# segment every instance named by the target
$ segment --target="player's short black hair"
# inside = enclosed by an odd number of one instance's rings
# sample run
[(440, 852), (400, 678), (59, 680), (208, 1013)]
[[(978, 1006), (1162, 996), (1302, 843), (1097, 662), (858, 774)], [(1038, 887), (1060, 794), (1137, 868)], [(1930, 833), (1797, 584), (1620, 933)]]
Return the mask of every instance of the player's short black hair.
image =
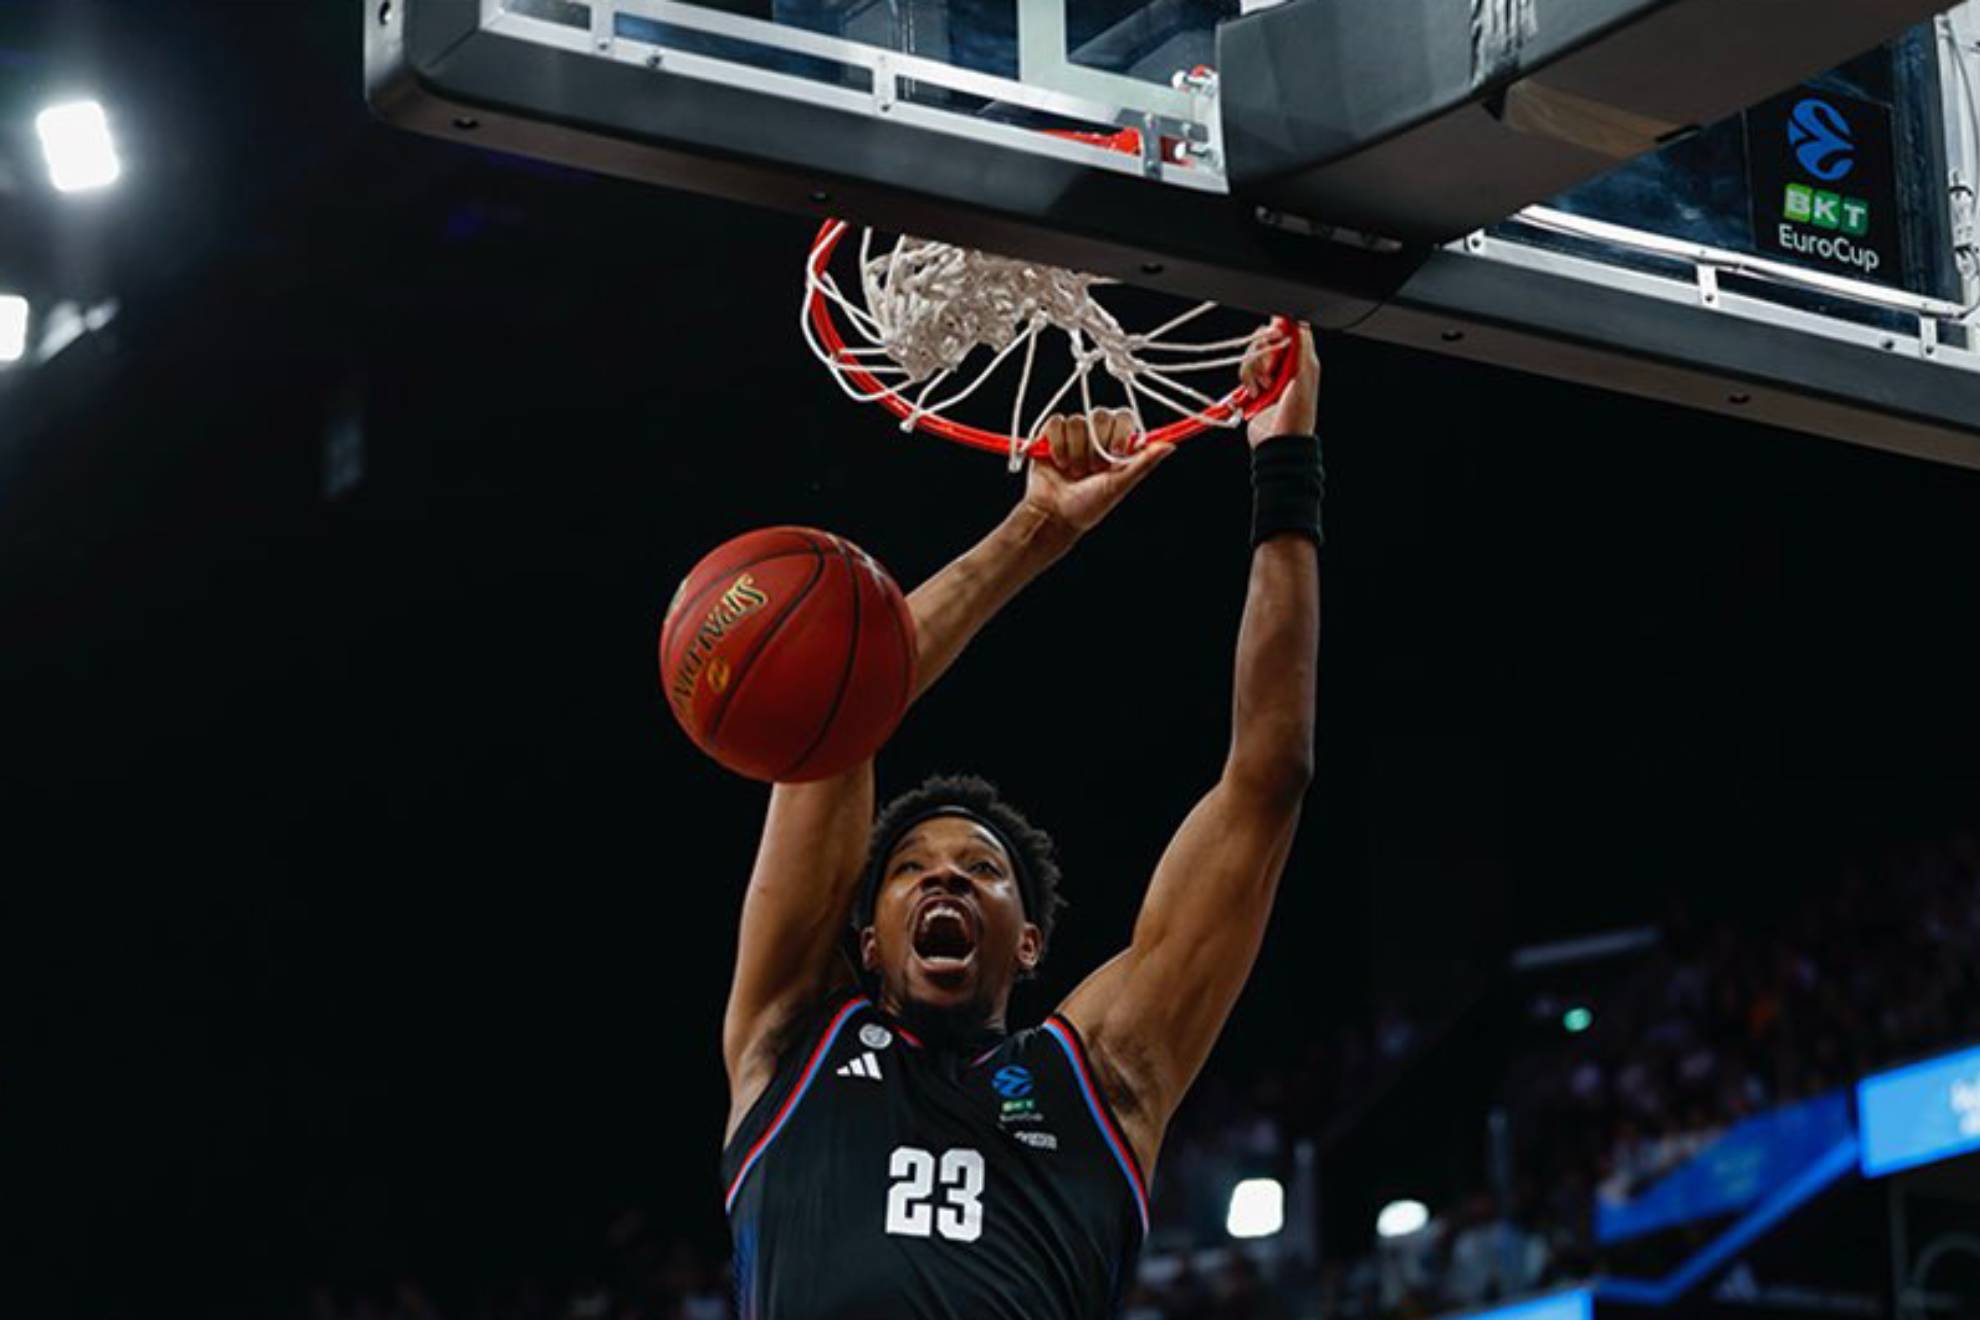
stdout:
[(868, 855), (853, 916), (856, 932), (871, 924), (883, 866), (900, 837), (915, 824), (952, 807), (959, 814), (979, 818), (1001, 837), (1018, 870), (1025, 897), (1026, 919), (1040, 928), (1042, 957), (1049, 945), (1058, 914), (1067, 904), (1059, 892), (1061, 875), (1053, 839), (1002, 798), (995, 785), (977, 775), (936, 775), (888, 802), (878, 813), (870, 835)]

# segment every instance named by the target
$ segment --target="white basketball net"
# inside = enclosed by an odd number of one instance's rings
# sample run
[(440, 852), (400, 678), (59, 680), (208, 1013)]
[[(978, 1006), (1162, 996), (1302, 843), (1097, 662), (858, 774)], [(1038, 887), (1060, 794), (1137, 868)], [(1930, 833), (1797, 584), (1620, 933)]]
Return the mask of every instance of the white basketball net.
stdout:
[[(1238, 367), (1245, 359), (1249, 335), (1209, 342), (1171, 342), (1165, 337), (1217, 307), (1205, 301), (1146, 333), (1129, 332), (1095, 298), (1094, 291), (1120, 282), (903, 235), (875, 254), (874, 230), (863, 230), (859, 246), (860, 302), (847, 296), (826, 266), (830, 239), (846, 230), (844, 223), (822, 234), (807, 266), (807, 290), (800, 321), (807, 344), (850, 398), (867, 403), (893, 396), (909, 407), (900, 427), (911, 431), (923, 418), (942, 418), (977, 392), (1009, 358), (1021, 360), (1010, 422), (1010, 467), (1019, 470), (1026, 450), (1076, 388), (1080, 412), (1093, 414), (1096, 369), (1119, 384), (1139, 434), (1147, 434), (1144, 405), (1215, 426), (1239, 426), (1242, 415), (1179, 378), (1187, 374)], [(1070, 353), (1071, 370), (1055, 391), (1025, 417), (1041, 339), (1052, 328), (1063, 333)], [(818, 338), (809, 313), (811, 299), (822, 295), (839, 309), (846, 350), (837, 356)], [(853, 372), (866, 372), (881, 384), (875, 391), (850, 378)], [(970, 361), (980, 348), (990, 355), (971, 371)], [(1104, 454), (1109, 463), (1127, 459)]]

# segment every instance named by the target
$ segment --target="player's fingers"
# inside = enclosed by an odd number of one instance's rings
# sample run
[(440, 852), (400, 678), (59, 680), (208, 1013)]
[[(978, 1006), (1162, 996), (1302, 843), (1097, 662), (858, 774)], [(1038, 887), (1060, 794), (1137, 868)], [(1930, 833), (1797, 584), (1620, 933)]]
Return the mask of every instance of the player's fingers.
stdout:
[(1090, 430), (1087, 418), (1083, 415), (1075, 414), (1064, 418), (1064, 428), (1068, 458), (1065, 469), (1068, 475), (1076, 478), (1086, 476), (1094, 466)]
[(1241, 381), (1248, 393), (1257, 394), (1268, 388), (1276, 373), (1279, 356), (1287, 342), (1286, 336), (1272, 323), (1254, 333), (1241, 368)]
[(1098, 444), (1103, 451), (1117, 460), (1125, 458), (1134, 452), (1135, 426), (1133, 414), (1125, 409), (1103, 410), (1095, 415), (1098, 426)]
[(1146, 446), (1147, 441), (1145, 427), (1132, 409), (1123, 408), (1116, 411), (1118, 422), (1120, 446), (1117, 452), (1123, 455), (1130, 456), (1140, 453)]
[(1106, 409), (1097, 409), (1089, 414), (1089, 424), (1096, 467), (1105, 466), (1109, 457), (1116, 454), (1115, 422), (1112, 412)]
[(1301, 322), (1296, 324), (1298, 336), (1298, 349), (1300, 356), (1298, 363), (1297, 378), (1301, 383), (1310, 388), (1317, 387), (1322, 372), (1317, 350), (1316, 337), (1310, 325)]
[(1110, 451), (1111, 424), (1104, 410), (1096, 409), (1087, 415), (1089, 445), (1088, 456), (1088, 471), (1097, 473), (1109, 470), (1112, 466), (1107, 456)]
[(1260, 392), (1264, 378), (1262, 358), (1255, 348), (1247, 354), (1241, 368), (1240, 374), (1242, 387), (1250, 394), (1254, 395)]
[(1068, 461), (1066, 451), (1065, 424), (1062, 418), (1055, 416), (1046, 420), (1043, 426), (1042, 436), (1047, 443), (1052, 465), (1062, 472), (1067, 471)]

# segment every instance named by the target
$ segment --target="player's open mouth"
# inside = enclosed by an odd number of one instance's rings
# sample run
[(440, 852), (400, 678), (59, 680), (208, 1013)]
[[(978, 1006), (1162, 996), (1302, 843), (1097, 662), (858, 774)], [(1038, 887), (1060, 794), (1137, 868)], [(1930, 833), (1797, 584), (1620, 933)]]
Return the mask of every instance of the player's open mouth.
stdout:
[(932, 971), (959, 971), (968, 966), (974, 956), (978, 940), (977, 925), (974, 916), (966, 906), (953, 898), (935, 897), (924, 901), (914, 914), (911, 946), (918, 959)]

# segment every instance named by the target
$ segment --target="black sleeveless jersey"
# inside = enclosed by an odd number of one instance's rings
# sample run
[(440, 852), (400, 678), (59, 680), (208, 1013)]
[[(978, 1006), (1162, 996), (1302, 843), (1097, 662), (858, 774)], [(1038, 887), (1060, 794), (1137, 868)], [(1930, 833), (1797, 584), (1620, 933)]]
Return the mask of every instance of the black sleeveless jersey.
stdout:
[(1145, 1180), (1104, 1099), (1076, 1031), (1057, 1015), (972, 1056), (926, 1046), (862, 995), (849, 991), (826, 1002), (803, 1029), (722, 1155), (742, 1320), (1086, 1320), (1113, 1315), (1132, 1274), (1147, 1221)]

